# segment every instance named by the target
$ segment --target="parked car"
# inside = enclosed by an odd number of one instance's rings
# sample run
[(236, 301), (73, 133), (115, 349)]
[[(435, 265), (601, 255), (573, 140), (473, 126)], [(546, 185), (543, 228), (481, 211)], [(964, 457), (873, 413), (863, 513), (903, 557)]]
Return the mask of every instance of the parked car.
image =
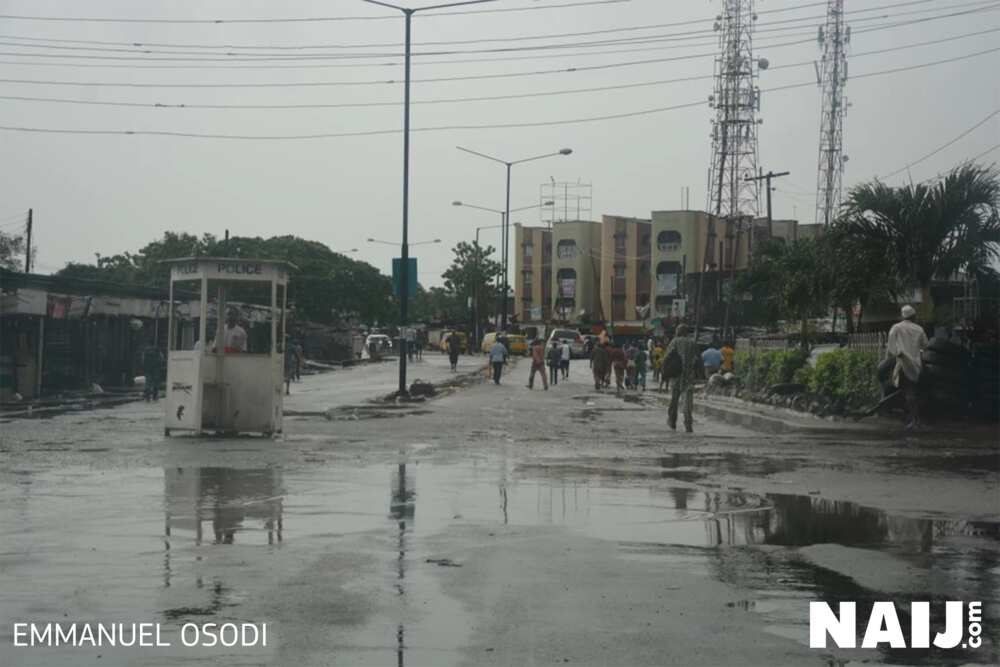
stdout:
[[(528, 346), (526, 337), (518, 334), (506, 334), (509, 355), (526, 355), (528, 352)], [(497, 333), (492, 332), (485, 335), (481, 348), (482, 353), (488, 353), (497, 339)]]
[(572, 358), (580, 358), (585, 356), (584, 339), (578, 331), (570, 329), (553, 329), (546, 344), (546, 355), (554, 342), (563, 343), (569, 343)]
[(384, 334), (372, 334), (367, 336), (364, 343), (365, 350), (368, 355), (371, 355), (374, 347), (374, 354), (379, 355), (392, 349), (393, 347), (392, 339), (388, 336)]
[(469, 352), (468, 339), (467, 335), (464, 332), (447, 330), (447, 331), (442, 332), (439, 345), (439, 349), (444, 353), (448, 353), (448, 338), (452, 335), (458, 335), (460, 342), (459, 348), (461, 353), (465, 354)]

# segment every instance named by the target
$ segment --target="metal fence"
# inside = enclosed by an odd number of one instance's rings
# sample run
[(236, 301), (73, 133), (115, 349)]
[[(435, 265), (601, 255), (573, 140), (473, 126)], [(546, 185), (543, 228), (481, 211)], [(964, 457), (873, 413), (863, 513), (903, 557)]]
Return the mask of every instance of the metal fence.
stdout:
[(853, 350), (880, 354), (885, 350), (887, 341), (887, 332), (867, 332), (850, 334), (847, 338), (847, 348)]

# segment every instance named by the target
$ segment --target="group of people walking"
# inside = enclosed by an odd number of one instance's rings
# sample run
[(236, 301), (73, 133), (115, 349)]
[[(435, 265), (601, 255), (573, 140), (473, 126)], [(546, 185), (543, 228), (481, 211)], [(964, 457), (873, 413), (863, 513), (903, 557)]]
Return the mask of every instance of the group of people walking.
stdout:
[(604, 335), (595, 343), (591, 356), (591, 367), (596, 391), (610, 387), (612, 373), (614, 374), (616, 393), (621, 393), (623, 389), (646, 390), (647, 361), (651, 361), (655, 380), (662, 386), (672, 380), (671, 398), (668, 413), (668, 426), (676, 430), (678, 414), (683, 402), (683, 423), (688, 432), (693, 431), (693, 393), (700, 357), (698, 348), (686, 325), (679, 325), (675, 336), (665, 348), (660, 343), (650, 340), (645, 347), (638, 344), (617, 345)]
[[(536, 372), (541, 375), (543, 386), (546, 391), (550, 384), (557, 385), (560, 378), (568, 380), (571, 357), (571, 349), (569, 343), (554, 341), (550, 344), (547, 351), (544, 340), (537, 338), (532, 341), (530, 352), (532, 363), (527, 388), (533, 389)], [(546, 377), (546, 364), (549, 372)]]

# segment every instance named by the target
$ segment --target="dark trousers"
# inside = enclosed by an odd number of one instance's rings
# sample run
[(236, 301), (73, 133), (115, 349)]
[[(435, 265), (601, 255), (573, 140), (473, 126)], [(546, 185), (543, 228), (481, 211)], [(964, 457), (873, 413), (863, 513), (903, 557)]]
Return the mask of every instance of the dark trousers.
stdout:
[(560, 369), (561, 367), (563, 377), (568, 379), (570, 362), (570, 361), (565, 359), (560, 361)]
[(559, 373), (559, 366), (550, 363), (549, 370), (549, 376), (550, 384), (554, 385), (558, 385)]
[(493, 374), (493, 380), (495, 384), (500, 384), (500, 380), (503, 366), (503, 362), (492, 362)]
[(917, 383), (910, 380), (901, 372), (899, 380), (899, 387), (903, 393), (905, 403), (906, 415), (906, 423), (919, 424), (919, 413), (917, 389)]

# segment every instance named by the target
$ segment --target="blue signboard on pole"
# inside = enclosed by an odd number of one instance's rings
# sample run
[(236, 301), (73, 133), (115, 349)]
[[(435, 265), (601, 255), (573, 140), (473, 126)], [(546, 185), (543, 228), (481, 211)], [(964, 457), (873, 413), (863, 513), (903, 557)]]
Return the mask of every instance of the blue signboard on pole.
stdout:
[[(407, 274), (408, 292), (408, 297), (415, 297), (417, 293), (417, 262), (416, 258), (408, 258)], [(393, 258), (392, 265), (393, 295), (397, 297), (400, 296), (400, 276), (402, 268), (401, 258)]]

